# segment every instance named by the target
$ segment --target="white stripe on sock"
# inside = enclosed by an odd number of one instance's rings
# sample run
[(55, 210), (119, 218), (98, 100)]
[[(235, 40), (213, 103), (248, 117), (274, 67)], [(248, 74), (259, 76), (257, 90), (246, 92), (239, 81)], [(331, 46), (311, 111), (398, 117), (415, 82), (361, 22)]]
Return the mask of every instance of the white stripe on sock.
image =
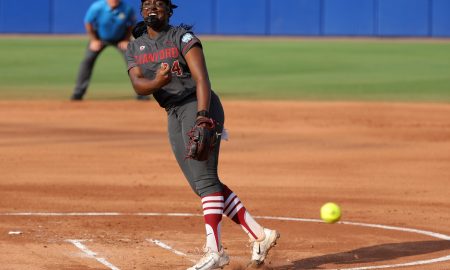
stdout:
[(222, 201), (224, 200), (223, 196), (207, 196), (202, 198), (202, 203), (209, 201)]
[(238, 197), (234, 197), (236, 198), (226, 207), (225, 207), (224, 212), (227, 216), (234, 208), (234, 207), (240, 203), (241, 203)]
[(225, 209), (231, 201), (232, 200), (237, 196), (233, 193), (231, 193), (225, 202)]
[(223, 214), (223, 210), (221, 209), (206, 209), (208, 210), (204, 210), (203, 213), (204, 215), (213, 214), (218, 214), (222, 215)]
[(243, 206), (240, 202), (235, 209), (228, 215), (227, 216), (232, 219), (241, 208), (243, 208)]
[(214, 207), (217, 208), (222, 208), (223, 210), (224, 204), (221, 202), (207, 202), (203, 204), (203, 209), (208, 208)]

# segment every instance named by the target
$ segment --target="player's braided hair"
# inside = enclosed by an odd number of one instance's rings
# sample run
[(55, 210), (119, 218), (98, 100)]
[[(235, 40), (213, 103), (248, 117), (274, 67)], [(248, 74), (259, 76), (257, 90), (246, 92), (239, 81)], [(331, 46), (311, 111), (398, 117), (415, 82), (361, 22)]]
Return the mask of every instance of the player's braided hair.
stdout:
[(147, 33), (147, 27), (144, 21), (140, 21), (133, 27), (132, 32), (133, 37), (136, 39), (141, 36), (145, 33)]

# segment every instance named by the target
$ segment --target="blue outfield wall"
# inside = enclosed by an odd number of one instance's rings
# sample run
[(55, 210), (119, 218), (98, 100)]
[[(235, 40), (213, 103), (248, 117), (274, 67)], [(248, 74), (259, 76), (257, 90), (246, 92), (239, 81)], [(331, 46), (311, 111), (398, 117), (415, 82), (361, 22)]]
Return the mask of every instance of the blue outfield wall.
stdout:
[(432, 35), (438, 37), (450, 37), (450, 0), (434, 0), (432, 4)]
[(192, 25), (194, 26), (194, 30), (199, 33), (205, 33), (212, 34), (216, 32), (216, 25), (215, 21), (217, 5), (217, 1), (205, 0), (174, 0), (173, 2), (180, 6), (174, 12), (175, 15), (171, 18), (171, 24), (177, 25), (181, 23)]
[(51, 0), (22, 0), (18, 1), (10, 0), (0, 0), (0, 30), (4, 33), (51, 33), (52, 28), (51, 23), (52, 12), (51, 11)]
[(323, 35), (330, 35), (361, 36), (370, 36), (375, 35), (375, 2), (372, 0), (325, 0), (323, 11)]
[[(171, 20), (172, 24), (186, 23), (194, 25), (194, 31), (200, 34), (223, 35), (289, 35), (312, 36), (389, 36), (450, 37), (450, 0), (172, 0), (179, 6)], [(86, 10), (94, 0), (0, 0), (0, 33), (73, 34), (85, 33), (83, 21)], [(122, 0), (131, 4), (135, 9), (137, 18), (141, 19), (139, 8), (140, 0)]]
[(321, 9), (322, 5), (321, 1), (301, 0), (279, 0), (277, 1), (271, 1), (270, 6), (269, 30), (269, 34), (274, 35), (295, 35), (314, 36), (321, 35)]
[(61, 34), (74, 33), (84, 33), (85, 31), (84, 24), (83, 20), (86, 12), (89, 7), (93, 1), (91, 0), (78, 0), (74, 1), (66, 0), (53, 0), (53, 13), (52, 26), (53, 33)]
[(378, 23), (378, 34), (384, 36), (427, 36), (431, 35), (431, 26), (430, 22), (431, 16), (431, 1), (427, 0), (378, 0), (379, 9), (378, 7), (379, 14)]
[(268, 34), (267, 24), (268, 20), (268, 3), (271, 1), (265, 0), (218, 0), (216, 9), (217, 15), (215, 19), (216, 25), (216, 33), (230, 35), (264, 35)]

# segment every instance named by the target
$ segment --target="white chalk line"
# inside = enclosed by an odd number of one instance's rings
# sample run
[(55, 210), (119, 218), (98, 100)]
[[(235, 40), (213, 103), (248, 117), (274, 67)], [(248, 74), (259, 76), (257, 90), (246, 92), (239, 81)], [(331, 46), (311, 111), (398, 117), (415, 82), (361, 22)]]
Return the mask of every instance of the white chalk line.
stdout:
[[(392, 230), (408, 232), (425, 235), (444, 240), (450, 240), (450, 236), (442, 234), (429, 231), (415, 229), (400, 227), (391, 226), (375, 224), (363, 223), (356, 222), (340, 221), (335, 224), (340, 224), (358, 226), (366, 227), (377, 228), (388, 230)], [(316, 219), (291, 218), (287, 217), (259, 216), (255, 216), (255, 218), (273, 220), (296, 221), (303, 222), (307, 222), (324, 223), (322, 220)]]
[(46, 217), (53, 216), (122, 216), (127, 215), (123, 213), (113, 212), (75, 212), (61, 213), (41, 212), (19, 212), (17, 213), (0, 213), (0, 216), (42, 216)]
[(15, 213), (0, 213), (0, 216), (42, 216), (46, 217), (53, 216), (166, 216), (187, 217), (203, 217), (203, 214), (180, 213), (131, 213), (109, 212), (52, 212), (19, 212)]
[(332, 270), (363, 270), (380, 269), (395, 268), (399, 267), (414, 266), (429, 264), (448, 261), (450, 260), (450, 255), (446, 256), (434, 259), (417, 261), (408, 263), (397, 264), (389, 265), (372, 266), (362, 267), (353, 268), (349, 268), (329, 269)]
[[(0, 216), (164, 216), (187, 217), (204, 217), (200, 214), (184, 213), (131, 213), (109, 212), (70, 212), (66, 213), (36, 212), (19, 212), (15, 213), (0, 213)], [(388, 230), (394, 230), (406, 232), (410, 232), (425, 235), (444, 240), (450, 240), (450, 236), (442, 234), (429, 231), (408, 228), (366, 223), (350, 222), (345, 221), (341, 221), (336, 224), (352, 225), (359, 226), (377, 228)], [(318, 219), (313, 219), (297, 218), (287, 217), (265, 216), (255, 216), (255, 218), (273, 220), (295, 221), (298, 222), (308, 222), (323, 223), (323, 221)]]
[(66, 240), (66, 241), (71, 243), (79, 249), (89, 257), (94, 259), (98, 261), (100, 263), (112, 270), (120, 270), (120, 269), (109, 262), (104, 258), (101, 258), (96, 255), (98, 254), (92, 251), (83, 244), (81, 243), (87, 241), (85, 240), (78, 240), (68, 239), (70, 240)]
[[(147, 239), (145, 240), (156, 245), (173, 253), (180, 256), (185, 257), (187, 257), (185, 258), (193, 263), (196, 263), (197, 261), (193, 259), (190, 258), (189, 255), (175, 249), (159, 240), (153, 239)], [(233, 257), (233, 261), (247, 262), (247, 260), (240, 257), (234, 256)]]
[(177, 255), (184, 257), (185, 257), (190, 261), (195, 263), (196, 261), (194, 260), (189, 258), (188, 255), (180, 251), (179, 251), (164, 243), (159, 240), (155, 239), (147, 239), (145, 240), (156, 245)]
[[(181, 213), (131, 213), (109, 212), (105, 213), (99, 212), (92, 212), (88, 213), (78, 212), (67, 213), (27, 212), (19, 212), (17, 213), (0, 213), (0, 216), (172, 216), (177, 217), (181, 216), (184, 217), (201, 217), (201, 214)], [(444, 234), (423, 230), (408, 228), (365, 223), (341, 221), (338, 224), (376, 228), (388, 230), (393, 230), (414, 233), (424, 235), (443, 240), (450, 241), (450, 236)], [(383, 269), (390, 268), (422, 265), (440, 262), (450, 261), (450, 255), (428, 260), (423, 260), (406, 263), (387, 265), (372, 266), (352, 268), (341, 268), (338, 270), (360, 270)], [(264, 216), (254, 216), (258, 219), (279, 220), (299, 222), (308, 222), (323, 223), (323, 221), (318, 219), (310, 219), (286, 217)]]

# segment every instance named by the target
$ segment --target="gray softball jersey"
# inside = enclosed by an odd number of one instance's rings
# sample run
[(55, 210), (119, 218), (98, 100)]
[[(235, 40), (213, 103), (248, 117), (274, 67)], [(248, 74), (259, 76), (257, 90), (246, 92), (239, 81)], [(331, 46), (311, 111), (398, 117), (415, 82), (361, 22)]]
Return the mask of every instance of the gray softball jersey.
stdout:
[(128, 65), (128, 71), (132, 68), (138, 66), (140, 67), (144, 76), (149, 79), (154, 79), (156, 72), (160, 67), (162, 63), (166, 63), (170, 66), (172, 74), (172, 81), (152, 94), (160, 106), (167, 109), (180, 103), (189, 98), (195, 96), (196, 90), (196, 84), (192, 77), (191, 73), (184, 57), (189, 50), (195, 45), (201, 46), (201, 42), (193, 33), (180, 26), (176, 27), (170, 25), (166, 30), (161, 32), (155, 39), (150, 38), (146, 33), (129, 44), (126, 54), (126, 58)]

